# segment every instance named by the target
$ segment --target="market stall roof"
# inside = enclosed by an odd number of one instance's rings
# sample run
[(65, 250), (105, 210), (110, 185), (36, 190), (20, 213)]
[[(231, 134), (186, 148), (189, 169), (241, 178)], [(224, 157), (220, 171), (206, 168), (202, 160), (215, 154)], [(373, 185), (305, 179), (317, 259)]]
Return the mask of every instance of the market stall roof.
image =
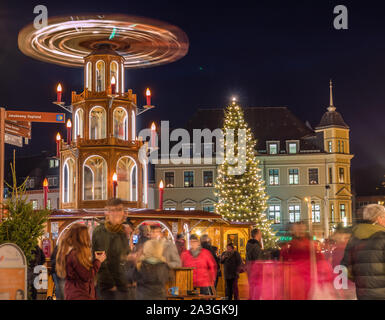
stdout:
[[(139, 218), (162, 219), (177, 219), (200, 220), (204, 220), (220, 222), (228, 224), (228, 222), (223, 219), (221, 215), (215, 213), (199, 210), (186, 211), (182, 210), (163, 210), (157, 209), (135, 208), (125, 208), (129, 218)], [(102, 209), (57, 209), (52, 211), (49, 219), (64, 219), (83, 218), (88, 217), (92, 218), (103, 217), (105, 211)]]

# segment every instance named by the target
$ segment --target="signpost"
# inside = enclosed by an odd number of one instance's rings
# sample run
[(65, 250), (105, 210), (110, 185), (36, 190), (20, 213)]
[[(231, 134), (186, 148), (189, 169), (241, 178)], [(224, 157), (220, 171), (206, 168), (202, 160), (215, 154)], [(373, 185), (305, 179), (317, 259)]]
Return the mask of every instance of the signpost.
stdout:
[(0, 300), (27, 300), (27, 265), (25, 256), (21, 249), (15, 244), (11, 243), (6, 243), (1, 245), (0, 246)]
[(30, 139), (31, 137), (31, 130), (30, 128), (28, 129), (24, 127), (14, 124), (14, 122), (5, 121), (5, 132), (11, 134), (23, 137)]
[(60, 123), (65, 123), (65, 114), (63, 113), (40, 112), (19, 111), (6, 111), (6, 120), (11, 120), (33, 122), (39, 122)]
[(23, 138), (20, 136), (16, 136), (12, 134), (6, 133), (4, 135), (4, 142), (8, 144), (14, 145), (20, 147), (24, 146), (23, 145)]

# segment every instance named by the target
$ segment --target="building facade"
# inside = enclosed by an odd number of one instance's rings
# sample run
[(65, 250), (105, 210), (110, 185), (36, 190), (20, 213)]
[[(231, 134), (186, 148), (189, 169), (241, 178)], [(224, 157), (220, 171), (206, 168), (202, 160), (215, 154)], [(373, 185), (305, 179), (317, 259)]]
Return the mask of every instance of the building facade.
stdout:
[[(256, 149), (262, 176), (265, 181), (266, 191), (269, 196), (267, 214), (268, 218), (274, 221), (274, 228), (284, 235), (290, 224), (299, 221), (312, 222), (313, 232), (318, 239), (326, 238), (338, 223), (352, 224), (352, 202), (350, 168), (350, 163), (353, 156), (350, 152), (349, 128), (334, 106), (332, 96), (332, 87), (330, 83), (330, 104), (318, 125), (314, 129), (300, 120), (286, 107), (256, 107), (244, 109), (245, 119), (251, 128), (257, 141)], [(200, 163), (191, 160), (189, 164), (161, 164), (155, 164), (155, 177), (156, 185), (163, 179), (165, 186), (162, 206), (167, 210), (198, 210), (213, 211), (216, 199), (214, 193), (217, 166), (213, 160), (210, 165), (202, 158)], [(188, 130), (207, 128), (211, 130), (222, 127), (224, 114), (222, 109), (199, 109), (188, 124)], [(215, 147), (213, 143), (204, 145), (202, 149)], [(189, 144), (192, 154), (196, 152), (194, 144)]]

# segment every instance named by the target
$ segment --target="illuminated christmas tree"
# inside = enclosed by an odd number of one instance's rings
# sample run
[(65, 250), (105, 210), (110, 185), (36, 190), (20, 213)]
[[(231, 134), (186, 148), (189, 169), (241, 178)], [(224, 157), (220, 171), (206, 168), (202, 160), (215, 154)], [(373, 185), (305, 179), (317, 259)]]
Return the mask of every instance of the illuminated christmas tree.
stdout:
[(233, 222), (252, 222), (254, 226), (262, 231), (264, 248), (272, 248), (276, 247), (276, 237), (274, 232), (271, 227), (273, 222), (267, 219), (265, 212), (267, 208), (267, 201), (268, 197), (265, 192), (265, 187), (264, 182), (260, 174), (259, 162), (256, 157), (255, 147), (256, 143), (254, 139), (251, 131), (244, 119), (244, 114), (242, 109), (234, 100), (225, 110), (224, 129), (223, 127), (224, 140), (222, 145), (224, 152), (224, 162), (218, 168), (218, 172), (217, 179), (215, 184), (216, 194), (218, 201), (215, 205), (215, 209), (217, 213), (222, 215), (226, 219)]

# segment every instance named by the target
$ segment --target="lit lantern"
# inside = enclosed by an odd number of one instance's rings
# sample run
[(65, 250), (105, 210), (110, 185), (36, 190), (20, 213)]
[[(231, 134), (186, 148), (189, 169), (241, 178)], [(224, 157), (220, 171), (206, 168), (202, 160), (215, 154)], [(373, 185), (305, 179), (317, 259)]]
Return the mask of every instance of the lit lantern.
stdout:
[(61, 137), (60, 133), (57, 133), (56, 138), (57, 152), (57, 156), (59, 159), (60, 155), (60, 145)]
[(155, 148), (156, 131), (156, 126), (154, 122), (151, 125), (151, 148)]
[(43, 186), (44, 198), (44, 209), (47, 209), (48, 199), (48, 181), (46, 177), (43, 182)]
[(162, 210), (163, 210), (163, 199), (164, 185), (163, 180), (160, 180), (159, 187), (159, 209)]
[(146, 102), (147, 106), (150, 106), (151, 104), (151, 92), (149, 88), (147, 88), (146, 93)]
[(111, 91), (113, 95), (116, 94), (116, 80), (114, 76), (112, 76), (111, 81)]
[(67, 142), (70, 146), (71, 142), (71, 135), (72, 123), (70, 119), (69, 118), (66, 125), (67, 129)]
[(118, 178), (116, 172), (113, 175), (112, 179), (113, 181), (113, 198), (116, 198), (116, 193), (117, 187), (118, 181), (117, 183)]
[(62, 94), (62, 87), (60, 83), (59, 83), (57, 87), (57, 102), (61, 102)]

